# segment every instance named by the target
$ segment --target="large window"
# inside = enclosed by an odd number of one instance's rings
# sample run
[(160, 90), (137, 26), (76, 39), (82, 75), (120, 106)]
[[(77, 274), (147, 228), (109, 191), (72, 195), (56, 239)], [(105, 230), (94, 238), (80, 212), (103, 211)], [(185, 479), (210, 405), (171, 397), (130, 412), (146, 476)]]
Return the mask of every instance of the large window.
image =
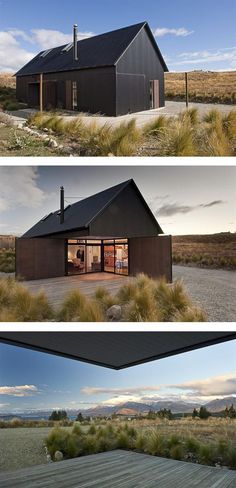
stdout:
[(127, 275), (129, 274), (128, 253), (128, 242), (126, 238), (125, 240), (119, 239), (110, 241), (106, 240), (104, 246), (104, 271), (111, 272), (116, 274)]
[(68, 244), (67, 268), (68, 274), (82, 274), (86, 272), (85, 253), (85, 245), (81, 244), (82, 245), (74, 244)]
[(128, 275), (128, 240), (126, 239), (98, 240), (100, 239), (89, 240), (79, 239), (68, 240), (67, 251), (67, 272), (69, 275), (74, 274), (94, 273), (103, 271), (123, 275)]

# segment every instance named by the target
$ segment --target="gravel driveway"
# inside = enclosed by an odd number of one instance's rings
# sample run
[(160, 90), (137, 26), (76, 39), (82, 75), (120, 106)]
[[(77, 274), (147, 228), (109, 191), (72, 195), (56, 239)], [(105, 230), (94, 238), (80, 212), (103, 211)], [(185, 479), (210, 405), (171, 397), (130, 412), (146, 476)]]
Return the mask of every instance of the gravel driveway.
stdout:
[(43, 447), (44, 441), (51, 429), (52, 428), (18, 428), (0, 429), (0, 471), (12, 471), (20, 468), (47, 463), (46, 454)]
[(173, 265), (173, 278), (174, 280), (182, 278), (185, 286), (190, 295), (206, 312), (208, 316), (208, 320), (212, 322), (231, 322), (236, 321), (236, 271), (232, 271), (209, 269), (205, 269), (193, 267), (188, 267)]

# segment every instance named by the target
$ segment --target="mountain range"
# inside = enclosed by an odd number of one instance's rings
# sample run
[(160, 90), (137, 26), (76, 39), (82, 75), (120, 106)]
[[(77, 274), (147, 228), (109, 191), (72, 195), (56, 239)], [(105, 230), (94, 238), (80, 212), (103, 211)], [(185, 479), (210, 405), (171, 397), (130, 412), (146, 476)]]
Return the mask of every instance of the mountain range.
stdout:
[[(149, 403), (133, 402), (129, 401), (115, 406), (99, 405), (95, 407), (87, 409), (66, 409), (68, 416), (72, 419), (76, 418), (79, 411), (85, 416), (89, 416), (93, 417), (98, 416), (110, 416), (113, 414), (117, 414), (131, 416), (149, 412), (150, 410), (157, 411), (165, 408), (171, 410), (174, 414), (192, 413), (194, 408), (199, 409), (203, 403), (178, 401), (172, 401), (164, 399)], [(30, 411), (24, 411), (15, 413), (1, 414), (0, 419), (5, 418), (19, 417), (27, 419), (48, 419), (52, 411), (53, 410), (32, 410)], [(236, 409), (236, 396), (229, 396), (222, 399), (216, 399), (206, 403), (203, 405), (212, 413), (222, 412), (226, 407), (229, 407), (233, 404)]]

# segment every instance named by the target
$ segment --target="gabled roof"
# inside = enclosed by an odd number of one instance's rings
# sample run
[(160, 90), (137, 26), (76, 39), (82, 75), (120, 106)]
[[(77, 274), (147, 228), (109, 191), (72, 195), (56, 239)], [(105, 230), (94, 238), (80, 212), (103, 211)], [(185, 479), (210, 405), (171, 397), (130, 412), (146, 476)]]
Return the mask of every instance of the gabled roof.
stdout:
[[(46, 51), (41, 52), (15, 74), (18, 76), (64, 71), (77, 70), (91, 68), (110, 66), (115, 66), (117, 62), (138, 34), (143, 28), (147, 28), (148, 35), (149, 35), (161, 62), (165, 71), (169, 71), (153, 37), (147, 22), (143, 22), (106, 33), (78, 41), (78, 61), (73, 60), (73, 48), (67, 52), (62, 50), (67, 46), (65, 45), (53, 48), (44, 56), (41, 55)], [(48, 45), (48, 50), (51, 48)]]
[(115, 199), (127, 186), (131, 185), (135, 190), (149, 214), (156, 227), (157, 234), (162, 234), (163, 232), (139, 190), (133, 179), (130, 179), (96, 194), (75, 203), (65, 210), (65, 214), (64, 223), (60, 224), (60, 217), (58, 214), (58, 209), (47, 216), (37, 223), (22, 236), (27, 238), (36, 237), (41, 237), (49, 235), (57, 234), (75, 230), (81, 230), (88, 229), (90, 224), (101, 214), (103, 210), (111, 204)]

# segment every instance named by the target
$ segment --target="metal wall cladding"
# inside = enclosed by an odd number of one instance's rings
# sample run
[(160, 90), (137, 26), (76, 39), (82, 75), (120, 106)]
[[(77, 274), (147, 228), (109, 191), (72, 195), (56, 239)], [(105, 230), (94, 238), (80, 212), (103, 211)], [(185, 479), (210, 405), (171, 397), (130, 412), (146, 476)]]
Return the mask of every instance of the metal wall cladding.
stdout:
[(154, 237), (146, 237), (129, 239), (129, 264), (130, 274), (135, 276), (139, 273), (144, 273), (153, 278), (165, 277), (168, 282), (172, 282), (172, 255), (171, 236), (158, 236)]
[(23, 238), (18, 238), (16, 241), (16, 276), (20, 277), (26, 280), (30, 280), (48, 278), (61, 276), (65, 275), (65, 239), (35, 238), (31, 239)]
[[(124, 54), (118, 62), (117, 65), (117, 115), (121, 115), (130, 112), (128, 111), (135, 112), (143, 110), (148, 110), (150, 107), (150, 80), (159, 80), (160, 86), (160, 107), (165, 106), (164, 89), (164, 70), (156, 51), (149, 37), (145, 28), (140, 31), (140, 32)], [(145, 88), (144, 89), (142, 83), (137, 81), (134, 75), (141, 78), (142, 75), (145, 80), (144, 83)], [(133, 74), (132, 78), (133, 84), (130, 81), (128, 74)]]
[(162, 232), (162, 231), (159, 225), (148, 209), (138, 195), (135, 189), (130, 184), (113, 200), (111, 204), (92, 221), (89, 227), (89, 231), (90, 235), (117, 237), (126, 237), (124, 238), (139, 236), (154, 236)]
[[(106, 68), (99, 68), (75, 71), (61, 72), (44, 75), (45, 86), (50, 81), (56, 81), (56, 99), (53, 96), (51, 101), (52, 103), (56, 100), (56, 107), (66, 109), (66, 82), (71, 81), (77, 81), (78, 105), (77, 110), (82, 112), (99, 113), (114, 116), (116, 115), (116, 80), (115, 67), (110, 67)], [(30, 84), (39, 82), (39, 75), (32, 75), (28, 76), (18, 76), (16, 84), (17, 96), (17, 100), (31, 104), (32, 95), (29, 100), (29, 88)], [(49, 104), (48, 95), (44, 101), (46, 106)]]

